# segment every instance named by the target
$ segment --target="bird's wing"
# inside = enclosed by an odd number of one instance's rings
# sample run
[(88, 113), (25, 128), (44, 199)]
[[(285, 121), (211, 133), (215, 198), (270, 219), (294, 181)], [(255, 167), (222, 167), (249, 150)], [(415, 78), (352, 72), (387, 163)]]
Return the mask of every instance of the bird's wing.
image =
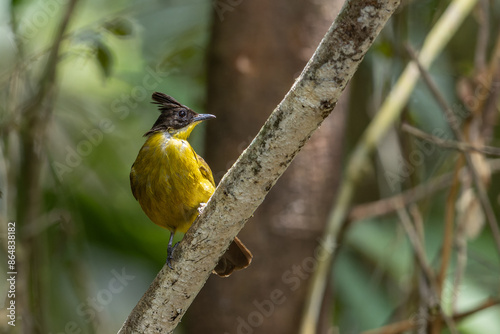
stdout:
[(202, 175), (211, 182), (211, 183), (215, 188), (215, 184), (213, 176), (210, 168), (203, 158), (195, 153), (200, 163), (199, 165), (199, 169)]
[(136, 174), (134, 168), (134, 164), (131, 169), (130, 176), (130, 183), (132, 192), (135, 199), (138, 200), (138, 198), (135, 183)]

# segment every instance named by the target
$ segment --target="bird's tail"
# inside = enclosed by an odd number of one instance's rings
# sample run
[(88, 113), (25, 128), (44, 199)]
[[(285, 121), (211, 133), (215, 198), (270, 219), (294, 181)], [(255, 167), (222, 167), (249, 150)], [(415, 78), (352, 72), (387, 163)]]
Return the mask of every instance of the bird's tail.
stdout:
[(222, 256), (217, 265), (214, 269), (213, 272), (219, 276), (224, 277), (228, 277), (234, 271), (243, 269), (249, 266), (252, 260), (253, 255), (245, 246), (240, 240), (240, 239), (236, 237), (230, 245), (225, 254)]

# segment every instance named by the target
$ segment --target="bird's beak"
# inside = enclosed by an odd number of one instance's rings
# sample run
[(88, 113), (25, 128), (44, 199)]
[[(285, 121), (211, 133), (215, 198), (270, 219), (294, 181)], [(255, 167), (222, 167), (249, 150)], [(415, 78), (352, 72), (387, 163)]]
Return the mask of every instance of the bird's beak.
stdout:
[(193, 118), (193, 122), (197, 122), (215, 118), (217, 117), (211, 114), (198, 114), (197, 116)]

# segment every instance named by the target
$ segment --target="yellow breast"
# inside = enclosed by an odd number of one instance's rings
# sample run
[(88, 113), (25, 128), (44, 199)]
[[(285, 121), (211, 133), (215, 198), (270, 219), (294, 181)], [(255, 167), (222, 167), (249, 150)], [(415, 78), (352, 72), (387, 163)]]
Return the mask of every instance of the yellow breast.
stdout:
[(200, 203), (206, 203), (215, 190), (215, 186), (211, 172), (208, 166), (194, 151), (186, 140), (176, 138), (167, 133), (161, 132), (150, 135), (141, 149), (132, 168), (130, 176), (132, 191), (144, 211), (153, 222), (172, 231), (186, 232), (197, 216)]

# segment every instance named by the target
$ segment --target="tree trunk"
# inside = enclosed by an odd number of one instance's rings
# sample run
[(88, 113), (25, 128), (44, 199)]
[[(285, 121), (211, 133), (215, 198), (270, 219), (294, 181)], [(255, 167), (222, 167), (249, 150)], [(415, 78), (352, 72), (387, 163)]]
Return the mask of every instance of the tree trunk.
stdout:
[[(188, 333), (252, 333), (294, 333), (298, 328), (308, 278), (315, 264), (314, 251), (322, 247), (319, 239), (333, 199), (340, 175), (345, 103), (340, 103), (335, 110), (336, 116), (327, 119), (296, 158), (257, 211), (254, 217), (240, 234), (242, 240), (255, 255), (250, 267), (225, 279), (212, 276), (190, 307), (186, 324)], [(216, 7), (209, 60), (207, 112), (217, 115), (217, 120), (208, 124), (206, 158), (217, 182), (250, 142), (271, 112), (289, 89), (309, 58), (343, 3), (310, 2), (281, 0), (271, 2), (259, 0), (239, 4), (233, 7)]]

